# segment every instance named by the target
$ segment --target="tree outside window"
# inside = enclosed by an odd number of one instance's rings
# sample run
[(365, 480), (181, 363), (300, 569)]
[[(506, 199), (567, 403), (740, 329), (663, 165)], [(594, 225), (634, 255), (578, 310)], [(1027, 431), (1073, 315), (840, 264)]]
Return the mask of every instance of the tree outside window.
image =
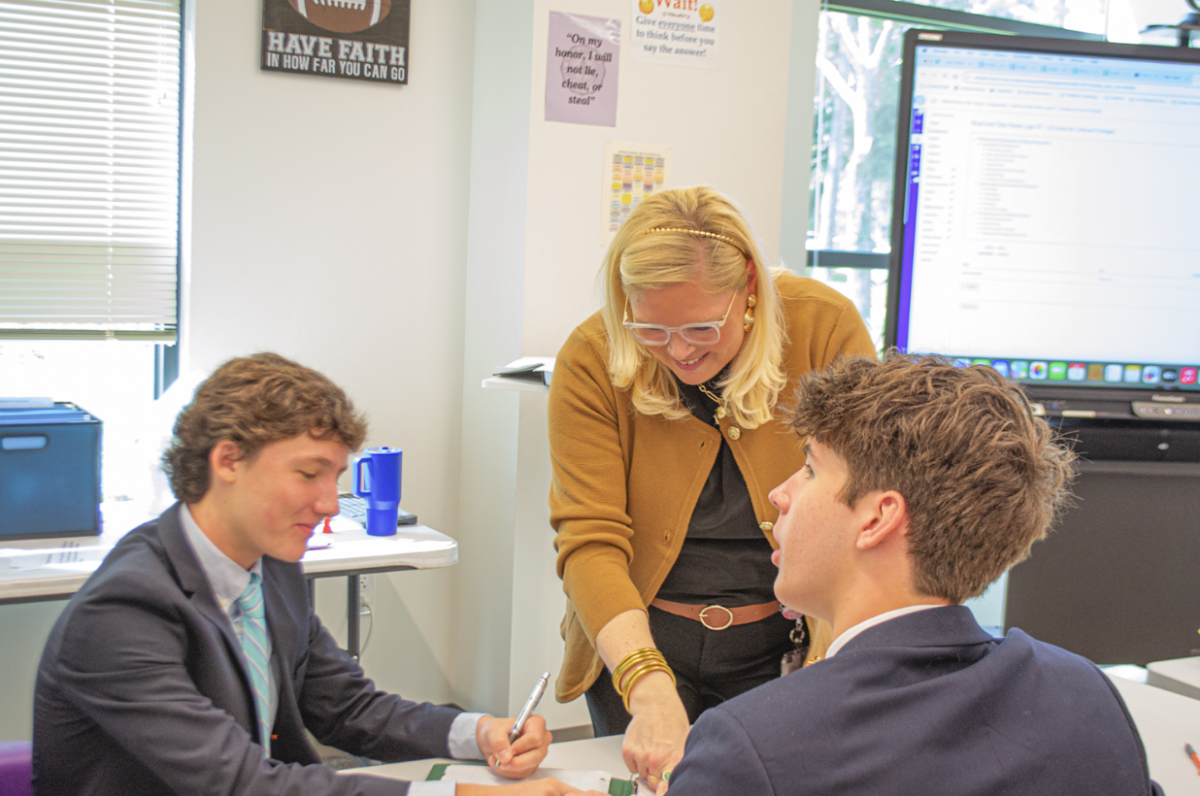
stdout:
[(836, 5), (828, 4), (819, 16), (818, 44), (808, 228), (809, 276), (827, 283), (856, 303), (878, 346), (882, 348), (886, 306), (887, 257), (889, 250), (900, 76), (904, 32), (913, 27), (940, 29), (953, 28), (1052, 36), (1102, 33), (1105, 29), (1108, 0), (933, 0), (910, 2), (887, 0), (853, 0)]

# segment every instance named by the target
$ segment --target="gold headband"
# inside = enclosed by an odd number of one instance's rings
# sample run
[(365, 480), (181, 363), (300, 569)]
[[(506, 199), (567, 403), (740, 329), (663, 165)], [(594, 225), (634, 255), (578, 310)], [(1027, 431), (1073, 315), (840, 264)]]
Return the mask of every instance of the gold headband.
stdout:
[(657, 227), (645, 230), (641, 233), (642, 235), (654, 233), (680, 233), (715, 239), (733, 247), (741, 253), (745, 259), (750, 260), (752, 259), (748, 253), (734, 240), (724, 235), (705, 231), (685, 228), (671, 228)]

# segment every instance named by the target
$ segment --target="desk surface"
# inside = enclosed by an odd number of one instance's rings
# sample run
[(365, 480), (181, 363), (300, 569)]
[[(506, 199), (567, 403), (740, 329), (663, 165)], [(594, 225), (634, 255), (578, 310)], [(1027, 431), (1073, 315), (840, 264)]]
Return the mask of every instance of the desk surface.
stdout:
[(1161, 785), (1165, 793), (1171, 795), (1200, 793), (1200, 777), (1195, 766), (1183, 750), (1188, 742), (1200, 749), (1200, 702), (1162, 689), (1117, 677), (1110, 677), (1124, 700), (1137, 726), (1145, 748), (1151, 777)]
[(1147, 683), (1194, 699), (1200, 699), (1200, 657), (1183, 658), (1147, 663)]
[[(551, 744), (543, 768), (607, 771), (616, 778), (626, 778), (630, 777), (621, 754), (622, 735)], [(425, 780), (434, 764), (457, 762), (444, 759), (433, 759), (344, 770), (345, 774), (367, 774), (386, 778), (419, 781)]]
[[(1145, 747), (1151, 777), (1161, 785), (1167, 794), (1200, 793), (1200, 781), (1197, 770), (1184, 752), (1185, 742), (1200, 748), (1200, 702), (1157, 688), (1113, 676), (1112, 681), (1124, 700), (1139, 730)], [(551, 745), (544, 766), (550, 768), (605, 770), (618, 777), (627, 776), (621, 752), (621, 736), (606, 737)], [(425, 760), (349, 770), (343, 773), (367, 774), (397, 779), (424, 780), (433, 765), (447, 760)]]
[[(327, 535), (320, 534), (313, 537), (312, 546), (331, 539), (329, 548), (308, 550), (301, 563), (306, 575), (322, 577), (450, 566), (458, 563), (457, 541), (423, 525), (403, 526), (394, 537), (371, 537), (363, 530), (349, 530)], [(48, 541), (41, 547), (5, 548), (0, 551), (0, 603), (8, 603), (67, 598), (79, 589), (122, 535), (104, 535), (66, 549), (61, 542)]]

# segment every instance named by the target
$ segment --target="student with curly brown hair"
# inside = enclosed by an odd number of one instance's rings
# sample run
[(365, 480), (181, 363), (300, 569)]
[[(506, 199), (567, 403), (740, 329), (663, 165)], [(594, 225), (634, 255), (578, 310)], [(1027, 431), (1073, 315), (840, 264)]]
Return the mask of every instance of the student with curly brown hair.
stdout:
[(164, 464), (179, 502), (151, 522), (128, 533), (67, 605), (47, 641), (37, 677), (34, 724), (34, 786), (38, 794), (156, 795), (414, 794), (541, 796), (579, 792), (550, 779), (493, 788), (449, 783), (409, 783), (373, 777), (343, 776), (321, 765), (306, 732), (336, 748), (386, 761), (433, 757), (486, 758), (501, 774), (518, 779), (535, 771), (551, 739), (541, 718), (534, 716), (511, 747), (506, 736), (514, 721), (411, 701), (377, 690), (354, 659), (338, 647), (313, 610), (299, 563), (315, 525), (338, 511), (337, 480), (368, 428), (343, 391), (322, 374), (271, 353), (227, 361), (199, 387), (191, 404), (180, 413)]
[(981, 630), (962, 601), (979, 594), (1043, 538), (1067, 497), (1073, 456), (1032, 411), (1023, 394), (988, 367), (958, 368), (935, 358), (892, 357), (884, 362), (854, 358), (802, 378), (790, 423), (806, 444), (807, 463), (770, 495), (778, 509), (775, 594), (786, 606), (829, 621), (835, 637), (823, 660), (708, 710), (691, 730), (685, 756), (669, 777), (671, 796), (855, 794), (920, 796), (927, 793), (1146, 796), (1154, 792), (1140, 738), (1115, 688), (1091, 662), (1013, 629), (1000, 640)]

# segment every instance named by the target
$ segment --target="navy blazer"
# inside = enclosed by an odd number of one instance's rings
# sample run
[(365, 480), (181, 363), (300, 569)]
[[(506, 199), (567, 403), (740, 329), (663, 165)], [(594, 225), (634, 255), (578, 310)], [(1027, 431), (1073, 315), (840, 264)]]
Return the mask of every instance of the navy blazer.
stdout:
[(670, 796), (809, 794), (924, 796), (931, 793), (1028, 796), (1099, 793), (1108, 796), (1147, 796), (1152, 793), (1142, 742), (1122, 700), (1104, 675), (1087, 660), (1012, 629), (1002, 641), (981, 630), (967, 607), (953, 606), (915, 612), (864, 630), (831, 658), (754, 689), (703, 713), (689, 735), (685, 755), (671, 775)]
[(313, 612), (301, 566), (265, 557), (262, 562), (266, 618), (272, 641), (271, 663), (280, 692), (269, 761), (262, 758), (251, 688), (244, 671), (240, 643), (182, 532), (176, 504), (161, 516), (126, 535), (68, 604), (53, 628), (40, 663), (35, 691), (33, 756), (35, 792), (46, 796), (163, 794), (231, 796), (235, 794), (403, 794), (408, 783), (363, 776), (341, 776), (321, 765), (305, 734), (306, 726), (320, 742), (386, 762), (448, 755), (447, 739), (458, 710), (411, 702), (377, 690), (355, 661), (341, 650)]

